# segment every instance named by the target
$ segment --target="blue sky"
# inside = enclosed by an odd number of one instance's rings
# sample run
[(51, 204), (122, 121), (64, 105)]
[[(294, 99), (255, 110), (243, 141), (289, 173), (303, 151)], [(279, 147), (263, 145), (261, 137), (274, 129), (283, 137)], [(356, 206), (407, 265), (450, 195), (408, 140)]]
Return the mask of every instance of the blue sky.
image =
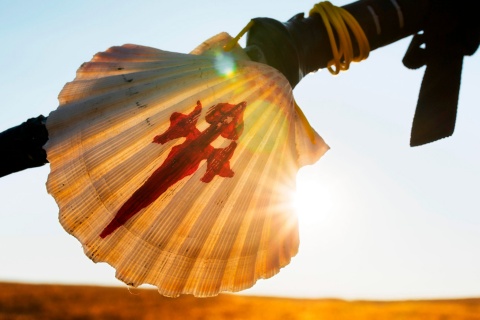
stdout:
[[(305, 206), (299, 215), (301, 243), (299, 255), (275, 277), (263, 281), (244, 293), (289, 296), (390, 299), (480, 296), (480, 205), (478, 198), (480, 175), (478, 84), (480, 65), (479, 55), (465, 58), (456, 130), (453, 137), (417, 148), (408, 147), (410, 127), (424, 70), (408, 70), (400, 64), (410, 40), (406, 39), (372, 52), (367, 61), (352, 65), (349, 71), (334, 77), (324, 70), (307, 76), (294, 91), (295, 98), (315, 128), (332, 148), (317, 164), (300, 170), (298, 182)], [(7, 1), (0, 2), (0, 69), (0, 91), (2, 98), (0, 130), (4, 130), (40, 114), (47, 115), (58, 106), (57, 96), (64, 84), (74, 78), (76, 69), (96, 53), (114, 45), (133, 43), (179, 52), (188, 52), (206, 39), (224, 30), (235, 36), (251, 18), (265, 16), (284, 21), (298, 12), (308, 12), (315, 2), (301, 1), (273, 1), (209, 2), (199, 5), (198, 1), (176, 1), (163, 4), (157, 1)], [(58, 222), (58, 208), (45, 188), (49, 167), (45, 166), (0, 178), (0, 281), (18, 281), (118, 285), (113, 269), (104, 264), (95, 265), (84, 255), (79, 242), (64, 231)], [(350, 1), (333, 1), (337, 6), (346, 5)]]

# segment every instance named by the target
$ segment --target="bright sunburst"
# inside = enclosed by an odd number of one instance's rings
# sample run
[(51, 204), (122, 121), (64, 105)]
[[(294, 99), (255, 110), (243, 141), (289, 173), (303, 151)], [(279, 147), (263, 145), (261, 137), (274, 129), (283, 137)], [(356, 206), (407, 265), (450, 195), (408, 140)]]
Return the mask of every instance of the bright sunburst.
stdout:
[(293, 205), (296, 212), (303, 225), (315, 228), (315, 224), (321, 222), (332, 209), (332, 204), (331, 195), (328, 188), (326, 186), (322, 181), (309, 173), (308, 170), (301, 169), (297, 175), (297, 189), (293, 199)]

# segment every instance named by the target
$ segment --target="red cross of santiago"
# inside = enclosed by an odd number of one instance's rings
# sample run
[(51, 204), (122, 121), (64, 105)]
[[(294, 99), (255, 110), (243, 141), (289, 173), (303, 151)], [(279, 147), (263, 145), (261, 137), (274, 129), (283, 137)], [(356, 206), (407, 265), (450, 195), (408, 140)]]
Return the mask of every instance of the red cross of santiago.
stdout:
[[(153, 173), (140, 188), (136, 190), (133, 194), (122, 206), (113, 219), (105, 228), (99, 236), (105, 238), (127, 222), (133, 216), (156, 200), (170, 187), (184, 178), (195, 173), (199, 166), (201, 161), (207, 159), (207, 169), (200, 181), (207, 183), (211, 181), (215, 175), (222, 177), (233, 177), (234, 173), (230, 167), (230, 160), (237, 145), (236, 141), (243, 132), (243, 114), (247, 104), (245, 101), (238, 104), (220, 103), (213, 106), (208, 110), (205, 119), (211, 125), (203, 131), (199, 131), (196, 127), (197, 121), (201, 114), (202, 108), (201, 102), (197, 100), (197, 104), (192, 112), (187, 115), (175, 112), (170, 116), (170, 127), (163, 133), (154, 137), (153, 143), (164, 144), (169, 141), (182, 137), (186, 138), (184, 142), (173, 147), (164, 162)], [(214, 148), (210, 144), (220, 136), (233, 141), (225, 148)]]

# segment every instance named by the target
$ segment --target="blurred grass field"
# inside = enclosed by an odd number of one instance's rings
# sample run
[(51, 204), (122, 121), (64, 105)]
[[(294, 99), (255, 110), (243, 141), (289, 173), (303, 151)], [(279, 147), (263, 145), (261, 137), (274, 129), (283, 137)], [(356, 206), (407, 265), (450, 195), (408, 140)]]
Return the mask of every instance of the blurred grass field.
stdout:
[(405, 319), (412, 320), (480, 320), (480, 299), (397, 301), (348, 301), (333, 299), (297, 299), (266, 297), (259, 297), (225, 294), (212, 298), (195, 298), (191, 296), (183, 296), (175, 299), (162, 297), (153, 289), (130, 289), (119, 287), (74, 286), (56, 285), (42, 285), (7, 283), (0, 283), (0, 319), (169, 319), (202, 319), (206, 320), (227, 319), (259, 319), (264, 320), (297, 319), (346, 320), (378, 320), (382, 319), (401, 320)]

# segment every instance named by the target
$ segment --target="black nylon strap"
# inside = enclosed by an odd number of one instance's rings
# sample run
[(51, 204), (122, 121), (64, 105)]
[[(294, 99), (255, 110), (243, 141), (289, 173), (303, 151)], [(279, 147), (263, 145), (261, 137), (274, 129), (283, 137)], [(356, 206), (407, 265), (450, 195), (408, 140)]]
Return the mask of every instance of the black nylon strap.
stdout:
[(414, 69), (427, 65), (420, 91), (412, 127), (410, 145), (417, 146), (432, 142), (452, 135), (455, 128), (458, 100), (461, 78), (463, 59), (464, 55), (472, 55), (478, 49), (480, 38), (480, 21), (475, 17), (479, 9), (479, 2), (443, 0), (433, 0), (426, 22), (423, 34), (415, 35), (403, 60), (404, 66)]

